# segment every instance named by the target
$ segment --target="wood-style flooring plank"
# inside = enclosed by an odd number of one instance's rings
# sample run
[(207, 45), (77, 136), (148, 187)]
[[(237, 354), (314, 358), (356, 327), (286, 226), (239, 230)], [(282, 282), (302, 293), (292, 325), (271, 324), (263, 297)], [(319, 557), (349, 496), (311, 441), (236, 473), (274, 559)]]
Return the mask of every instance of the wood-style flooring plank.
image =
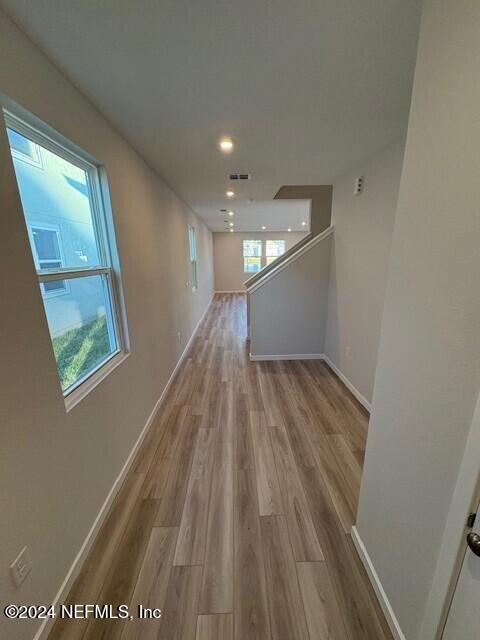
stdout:
[(333, 590), (328, 573), (326, 562), (317, 563), (297, 563), (297, 571), (310, 637), (319, 640), (348, 640), (343, 620)]
[[(110, 567), (100, 594), (96, 603), (110, 605), (114, 608), (119, 605), (128, 604), (131, 600), (136, 582), (143, 560), (158, 506), (158, 501), (150, 499), (138, 500), (132, 512), (125, 532), (116, 550), (115, 561)], [(123, 619), (112, 620), (97, 618), (92, 618), (87, 626), (83, 640), (113, 640), (121, 636), (125, 622)]]
[(290, 446), (285, 428), (270, 428), (284, 511), (292, 544), (295, 561), (318, 561), (324, 559), (322, 551), (311, 516), (305, 494), (292, 451)]
[(283, 399), (281, 403), (282, 413), (289, 439), (295, 458), (297, 465), (309, 467), (315, 466), (316, 462), (308, 436), (309, 425), (307, 416), (304, 409), (301, 398), (301, 393), (295, 382), (295, 378), (290, 367), (293, 361), (287, 361), (283, 364), (286, 365), (284, 372), (276, 376), (276, 388), (277, 396)]
[(178, 532), (178, 528), (153, 528), (135, 588), (130, 606), (130, 611), (134, 619), (125, 623), (122, 640), (153, 640), (157, 638), (161, 620), (156, 618), (139, 619), (138, 614), (139, 607), (163, 610), (165, 603), (168, 584), (172, 566)]
[(194, 565), (203, 564), (205, 555), (208, 510), (215, 441), (215, 429), (199, 429), (197, 437), (194, 456), (180, 526), (174, 562), (175, 565)]
[(157, 640), (195, 640), (197, 619), (198, 601), (201, 582), (202, 568), (198, 566), (173, 566), (168, 587), (166, 601), (157, 636)]
[(221, 390), (220, 405), (218, 415), (218, 421), (215, 426), (219, 431), (218, 438), (224, 441), (234, 442), (235, 428), (235, 397), (234, 382), (221, 383)]
[(235, 581), (234, 632), (235, 640), (271, 640), (270, 623), (267, 600), (267, 590), (265, 574), (264, 558), (256, 492), (256, 486), (253, 469), (243, 469), (235, 472), (235, 527), (234, 532), (235, 560)]
[(149, 429), (141, 446), (135, 457), (133, 464), (132, 462), (131, 472), (143, 473), (147, 473), (162, 437), (169, 415), (173, 408), (173, 403), (169, 401), (168, 393), (158, 411), (157, 415)]
[(272, 378), (275, 375), (269, 371), (265, 365), (271, 363), (261, 363), (264, 368), (263, 372), (259, 374), (259, 381), (263, 403), (265, 409), (265, 413), (268, 426), (274, 426), (279, 427), (284, 426), (284, 422), (281, 410), (280, 409), (277, 395), (275, 391)]
[(320, 433), (312, 433), (312, 442), (322, 476), (327, 487), (339, 518), (346, 534), (350, 533), (352, 527), (355, 521), (357, 505), (357, 499), (355, 489), (345, 481), (345, 477), (342, 471), (342, 466), (339, 462), (332, 448), (328, 437)]
[(289, 538), (285, 516), (268, 516), (261, 518), (262, 543), (264, 552), (268, 597), (273, 640), (309, 640), (303, 605), (300, 594), (295, 564)]
[(243, 394), (237, 394), (235, 401), (235, 428), (234, 439), (235, 447), (234, 451), (235, 457), (235, 468), (242, 469), (250, 468), (254, 466), (254, 458), (252, 438), (249, 422), (250, 418), (249, 413), (249, 407), (247, 397)]
[(234, 573), (233, 566), (233, 524), (234, 514), (233, 495), (234, 491), (233, 482), (233, 442), (218, 440), (216, 446), (214, 461), (211, 491), (208, 513), (206, 552), (199, 607), (200, 613), (220, 613), (233, 612)]
[(255, 464), (257, 490), (260, 515), (278, 515), (284, 513), (283, 508), (282, 501), (269, 429), (266, 424), (265, 414), (262, 412), (250, 412), (250, 423)]
[(196, 640), (233, 640), (233, 614), (220, 614), (218, 615), (202, 615), (198, 616), (196, 634)]
[(175, 448), (175, 444), (180, 435), (187, 412), (187, 406), (175, 405), (170, 413), (161, 439), (146, 476), (142, 494), (143, 498), (152, 498), (157, 499), (162, 497), (165, 485), (168, 475)]
[(187, 414), (182, 426), (182, 432), (178, 438), (163, 488), (159, 507), (156, 519), (155, 526), (176, 526), (180, 524), (195, 446), (196, 439), (201, 422), (201, 416)]
[(338, 434), (326, 436), (330, 444), (330, 448), (335, 456), (340, 467), (346, 483), (350, 487), (356, 502), (357, 505), (358, 503), (362, 472), (362, 469), (352, 451), (348, 446), (344, 436)]

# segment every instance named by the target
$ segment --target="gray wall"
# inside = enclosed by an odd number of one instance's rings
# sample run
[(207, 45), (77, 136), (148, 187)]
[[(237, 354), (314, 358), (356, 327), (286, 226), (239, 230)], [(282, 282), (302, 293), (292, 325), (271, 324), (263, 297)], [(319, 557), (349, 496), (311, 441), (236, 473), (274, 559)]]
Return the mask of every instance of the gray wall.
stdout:
[(250, 353), (256, 356), (322, 354), (324, 342), (332, 235), (329, 235), (292, 262), (260, 288), (250, 293)]
[[(193, 329), (208, 304), (213, 290), (211, 233), (49, 61), (0, 12), (0, 89), (104, 163), (108, 174), (121, 263), (131, 344), (131, 356), (68, 414), (65, 410), (40, 294), (34, 270), (5, 132), (0, 126), (0, 236), (5, 240), (0, 255), (1, 288), (0, 371), (1, 442), (0, 481), (1, 490), (0, 602), (51, 603), (171, 373)], [(25, 544), (29, 547), (33, 561), (33, 570), (19, 590), (12, 589), (7, 568)], [(199, 288), (195, 293), (188, 289), (187, 223), (197, 226)], [(0, 636), (13, 640), (32, 636), (39, 622), (8, 623), (3, 615), (0, 621)]]
[(303, 238), (307, 234), (300, 232), (275, 232), (255, 232), (245, 233), (237, 232), (233, 233), (227, 232), (217, 232), (213, 233), (214, 268), (215, 272), (215, 291), (236, 291), (245, 290), (243, 283), (254, 274), (243, 272), (243, 240), (248, 239), (258, 239), (285, 240), (287, 250)]
[(357, 522), (359, 532), (408, 640), (432, 640), (420, 628), (437, 561), (438, 553), (480, 386), (480, 217), (479, 213), (480, 85), (478, 79), (480, 3), (470, 0), (425, 0), (414, 87), (392, 247), (369, 434)]
[[(389, 260), (403, 156), (404, 140), (366, 161), (334, 183), (332, 214), (332, 224), (335, 228), (332, 248), (325, 348), (325, 353), (366, 399), (370, 402), (372, 397)], [(365, 179), (364, 192), (357, 196), (353, 195), (354, 178), (364, 175)]]
[(296, 185), (292, 186), (285, 186), (281, 187), (274, 197), (277, 199), (311, 199), (310, 227), (310, 231), (313, 235), (317, 235), (325, 230), (331, 225), (332, 203), (332, 185)]

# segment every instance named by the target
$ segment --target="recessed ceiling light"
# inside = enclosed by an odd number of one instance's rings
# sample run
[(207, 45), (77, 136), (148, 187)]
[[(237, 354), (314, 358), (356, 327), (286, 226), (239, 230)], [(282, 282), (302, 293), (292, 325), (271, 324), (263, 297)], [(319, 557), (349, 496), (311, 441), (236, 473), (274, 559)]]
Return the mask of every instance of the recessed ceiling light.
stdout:
[(264, 224), (262, 227), (262, 230), (266, 230), (266, 226)]
[(303, 225), (301, 226), (306, 226), (306, 222), (304, 221), (303, 220), (301, 224)]
[(232, 232), (233, 234), (234, 230), (233, 228), (232, 228), (230, 228), (230, 232)]
[(221, 138), (219, 142), (219, 146), (222, 152), (226, 153), (230, 153), (233, 149), (234, 145), (232, 139), (227, 137), (223, 137), (225, 138)]
[(228, 214), (231, 218), (232, 217), (235, 215), (235, 212), (233, 211), (229, 211)]
[(290, 227), (286, 230), (289, 232), (293, 231), (292, 230)]
[(232, 227), (234, 226), (234, 224), (232, 220), (230, 223), (229, 221), (229, 226)]
[(226, 192), (226, 196), (230, 198), (232, 198), (235, 194), (233, 190), (227, 190)]

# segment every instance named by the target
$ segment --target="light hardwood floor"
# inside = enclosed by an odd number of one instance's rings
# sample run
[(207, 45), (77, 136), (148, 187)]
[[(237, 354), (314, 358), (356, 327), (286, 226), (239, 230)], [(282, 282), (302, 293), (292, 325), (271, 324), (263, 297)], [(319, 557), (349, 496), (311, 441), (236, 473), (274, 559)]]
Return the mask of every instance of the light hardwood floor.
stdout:
[(391, 640), (389, 631), (349, 535), (355, 517), (369, 416), (334, 374), (321, 361), (249, 362), (246, 338), (246, 299), (242, 294), (217, 294), (191, 345), (187, 355), (69, 595), (67, 603), (129, 604), (134, 616), (138, 605), (161, 608), (161, 620), (57, 620), (49, 639), (88, 640)]

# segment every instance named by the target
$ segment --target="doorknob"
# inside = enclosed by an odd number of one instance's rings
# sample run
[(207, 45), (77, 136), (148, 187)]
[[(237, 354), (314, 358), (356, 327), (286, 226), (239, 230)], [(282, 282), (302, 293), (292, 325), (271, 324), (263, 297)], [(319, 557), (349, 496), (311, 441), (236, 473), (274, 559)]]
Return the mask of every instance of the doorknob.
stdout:
[(480, 556), (480, 535), (476, 533), (472, 532), (470, 532), (467, 536), (467, 543), (470, 549), (475, 555)]

